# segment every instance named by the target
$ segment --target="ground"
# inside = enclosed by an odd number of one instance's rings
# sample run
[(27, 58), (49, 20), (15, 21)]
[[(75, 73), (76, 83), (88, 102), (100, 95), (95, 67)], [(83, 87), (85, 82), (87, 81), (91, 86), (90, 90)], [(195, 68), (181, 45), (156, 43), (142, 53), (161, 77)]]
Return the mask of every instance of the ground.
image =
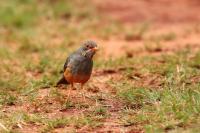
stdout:
[[(0, 4), (1, 9), (0, 14), (0, 62), (1, 66), (0, 71), (1, 75), (0, 80), (0, 132), (69, 132), (128, 132), (132, 133), (153, 132), (198, 132), (200, 121), (200, 56), (199, 52), (200, 44), (200, 19), (198, 12), (200, 9), (200, 4), (198, 0), (178, 0), (175, 2), (168, 0), (142, 0), (138, 1), (128, 0), (119, 1), (111, 0), (101, 0), (87, 1), (74, 0), (72, 3), (67, 0), (55, 1), (16, 0), (7, 2), (1, 1)], [(71, 52), (77, 49), (82, 41), (87, 39), (94, 39), (98, 44), (100, 49), (94, 59), (94, 66), (92, 77), (84, 87), (83, 91), (77, 83), (75, 90), (71, 90), (70, 96), (67, 95), (70, 90), (70, 86), (54, 87), (61, 76), (61, 71), (66, 58)]]

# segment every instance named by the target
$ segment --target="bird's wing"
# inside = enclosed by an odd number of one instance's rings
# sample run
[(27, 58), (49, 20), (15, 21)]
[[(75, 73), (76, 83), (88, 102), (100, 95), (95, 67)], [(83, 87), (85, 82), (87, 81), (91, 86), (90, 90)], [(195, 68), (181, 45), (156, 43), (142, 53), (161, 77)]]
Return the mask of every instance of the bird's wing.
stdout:
[(66, 60), (63, 68), (64, 70), (65, 71), (68, 66), (70, 61), (71, 55), (69, 57), (68, 56)]
[(70, 55), (69, 54), (69, 58), (68, 56), (66, 60), (63, 68), (64, 68), (64, 72), (66, 69), (67, 68), (73, 64), (74, 60), (76, 57), (77, 53), (75, 52), (73, 53)]
[(65, 70), (66, 69), (69, 62), (69, 57), (68, 57), (65, 62), (65, 63), (63, 67), (64, 72)]

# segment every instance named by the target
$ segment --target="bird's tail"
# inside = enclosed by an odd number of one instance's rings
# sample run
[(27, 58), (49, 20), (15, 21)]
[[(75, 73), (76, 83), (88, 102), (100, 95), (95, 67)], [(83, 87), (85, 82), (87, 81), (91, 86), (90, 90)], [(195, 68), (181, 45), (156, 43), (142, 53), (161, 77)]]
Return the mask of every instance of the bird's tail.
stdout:
[(60, 85), (61, 84), (69, 84), (69, 83), (64, 77), (64, 76), (57, 82), (56, 86)]

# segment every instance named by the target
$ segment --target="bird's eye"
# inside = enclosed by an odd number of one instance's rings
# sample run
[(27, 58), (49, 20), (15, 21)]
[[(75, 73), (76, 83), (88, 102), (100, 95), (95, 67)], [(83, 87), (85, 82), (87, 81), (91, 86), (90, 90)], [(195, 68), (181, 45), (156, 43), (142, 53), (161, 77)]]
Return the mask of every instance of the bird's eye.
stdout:
[(85, 46), (88, 48), (90, 48), (90, 46), (88, 45)]

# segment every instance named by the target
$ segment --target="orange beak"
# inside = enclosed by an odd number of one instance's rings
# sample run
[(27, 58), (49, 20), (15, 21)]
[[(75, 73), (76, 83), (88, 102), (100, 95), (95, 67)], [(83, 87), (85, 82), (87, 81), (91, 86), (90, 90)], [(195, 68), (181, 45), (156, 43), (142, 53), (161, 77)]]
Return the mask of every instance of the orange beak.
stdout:
[(100, 49), (97, 47), (92, 48), (93, 51), (96, 51)]

